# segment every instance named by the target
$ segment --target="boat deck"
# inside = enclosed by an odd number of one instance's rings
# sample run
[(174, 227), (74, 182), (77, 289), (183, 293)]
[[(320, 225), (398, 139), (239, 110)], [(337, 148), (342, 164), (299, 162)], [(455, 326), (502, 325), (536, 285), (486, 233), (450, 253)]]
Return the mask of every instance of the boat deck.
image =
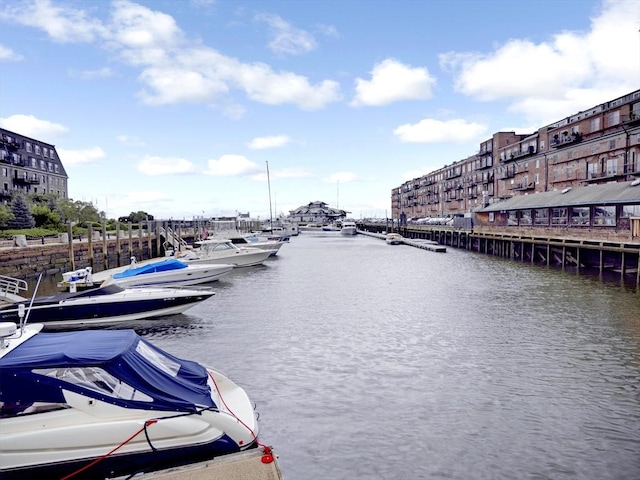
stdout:
[(279, 466), (276, 455), (272, 453), (273, 462), (263, 463), (264, 450), (259, 448), (243, 452), (221, 456), (209, 461), (174, 468), (137, 476), (136, 479), (147, 480), (203, 480), (207, 479), (226, 480), (284, 480)]

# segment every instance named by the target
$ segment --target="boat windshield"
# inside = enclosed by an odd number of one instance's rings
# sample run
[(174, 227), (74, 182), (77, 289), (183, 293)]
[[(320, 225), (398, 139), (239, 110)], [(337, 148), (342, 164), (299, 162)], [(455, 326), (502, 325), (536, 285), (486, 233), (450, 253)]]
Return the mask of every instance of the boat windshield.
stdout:
[(98, 367), (70, 367), (66, 368), (33, 369), (33, 373), (42, 375), (53, 378), (84, 388), (94, 391), (113, 398), (146, 402), (152, 402), (153, 398), (137, 390), (128, 384), (118, 379), (103, 369)]

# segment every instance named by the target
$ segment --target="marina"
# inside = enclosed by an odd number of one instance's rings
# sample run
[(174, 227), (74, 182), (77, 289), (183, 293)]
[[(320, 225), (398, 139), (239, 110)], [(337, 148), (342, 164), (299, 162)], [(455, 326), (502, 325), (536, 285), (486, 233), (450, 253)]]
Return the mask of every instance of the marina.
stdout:
[(640, 467), (635, 446), (640, 442), (636, 390), (640, 388), (639, 321), (640, 302), (636, 288), (616, 275), (592, 275), (574, 270), (527, 264), (453, 247), (442, 255), (416, 248), (396, 248), (368, 235), (343, 236), (338, 232), (303, 232), (275, 257), (258, 267), (234, 270), (214, 285), (216, 296), (180, 315), (127, 324), (144, 337), (164, 349), (216, 367), (241, 383), (256, 404), (261, 426), (260, 443), (273, 446), (284, 479), (463, 478), (479, 479), (545, 477), (561, 480), (633, 478)]

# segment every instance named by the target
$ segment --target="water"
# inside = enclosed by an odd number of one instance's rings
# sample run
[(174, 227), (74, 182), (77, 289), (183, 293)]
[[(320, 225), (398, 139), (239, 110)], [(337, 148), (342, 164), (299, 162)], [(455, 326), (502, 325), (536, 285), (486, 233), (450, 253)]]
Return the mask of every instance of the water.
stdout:
[(337, 233), (303, 233), (283, 247), (277, 257), (262, 267), (236, 270), (216, 284), (217, 295), (182, 315), (130, 325), (157, 345), (177, 355), (214, 366), (245, 387), (260, 413), (261, 442), (273, 446), (286, 480), (327, 479), (640, 479), (640, 294), (626, 285), (449, 248), (447, 253), (436, 253), (405, 246), (388, 246), (382, 241), (365, 236), (345, 237)]

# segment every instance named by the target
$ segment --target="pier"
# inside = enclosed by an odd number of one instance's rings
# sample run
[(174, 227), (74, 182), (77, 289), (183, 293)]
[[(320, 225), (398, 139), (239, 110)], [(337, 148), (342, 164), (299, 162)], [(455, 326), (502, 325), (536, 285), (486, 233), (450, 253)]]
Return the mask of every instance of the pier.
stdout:
[[(640, 287), (640, 243), (613, 239), (585, 238), (578, 238), (574, 236), (558, 236), (551, 232), (532, 232), (528, 235), (521, 231), (511, 233), (501, 229), (479, 228), (465, 229), (442, 225), (434, 226), (409, 225), (393, 229), (405, 238), (404, 244), (429, 240), (437, 244), (509, 259), (515, 261), (538, 265), (554, 266), (562, 269), (571, 268), (579, 272), (584, 271), (603, 273), (607, 272), (619, 275), (622, 281), (631, 281)], [(358, 224), (359, 233), (384, 238), (385, 225), (377, 224)]]

